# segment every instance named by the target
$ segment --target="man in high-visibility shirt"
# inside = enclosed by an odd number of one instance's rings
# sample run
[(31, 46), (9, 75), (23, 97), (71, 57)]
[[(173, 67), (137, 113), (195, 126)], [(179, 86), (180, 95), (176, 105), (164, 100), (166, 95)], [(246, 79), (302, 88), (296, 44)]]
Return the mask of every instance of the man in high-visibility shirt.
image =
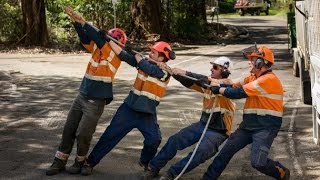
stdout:
[[(109, 104), (113, 99), (113, 93), (112, 86), (115, 75), (121, 63), (120, 59), (118, 57), (112, 50), (109, 44), (102, 35), (101, 31), (85, 22), (85, 21), (81, 15), (73, 11), (73, 9), (69, 7), (65, 7), (66, 12), (74, 22), (74, 26), (83, 45), (92, 55), (89, 62), (84, 76), (81, 83), (79, 93), (75, 99), (71, 107), (64, 127), (60, 144), (56, 153), (52, 165), (46, 170), (46, 175), (51, 176), (59, 173), (65, 169), (66, 164), (75, 142), (77, 143), (77, 153), (74, 164), (66, 169), (67, 171), (72, 174), (80, 173), (89, 148), (93, 133), (94, 133), (99, 119), (103, 112), (105, 105)], [(126, 35), (122, 29), (114, 28), (108, 31), (109, 35), (125, 44), (127, 40)]]
[(104, 132), (88, 157), (84, 166), (81, 172), (82, 175), (92, 175), (93, 167), (97, 165), (105, 155), (107, 155), (129, 132), (136, 128), (141, 132), (144, 138), (144, 145), (141, 154), (139, 163), (142, 167), (146, 168), (150, 160), (154, 157), (161, 142), (161, 134), (157, 120), (156, 108), (159, 104), (161, 99), (165, 94), (167, 85), (169, 82), (171, 75), (166, 71), (161, 69), (159, 66), (164, 65), (168, 60), (176, 58), (169, 44), (163, 41), (157, 42), (152, 46), (148, 47), (150, 48), (149, 58), (141, 57), (141, 55), (133, 53), (131, 50), (126, 49), (124, 50), (112, 41), (109, 42), (116, 55), (118, 55), (121, 60), (138, 69), (136, 79), (132, 88), (127, 97), (117, 110), (110, 123)]
[(241, 81), (233, 84), (233, 87), (226, 87), (214, 86), (210, 88), (214, 94), (220, 94), (231, 99), (247, 98), (243, 110), (243, 120), (236, 131), (232, 133), (224, 146), (208, 168), (203, 177), (204, 180), (211, 179), (217, 179), (230, 161), (234, 154), (249, 144), (252, 144), (250, 157), (252, 167), (269, 176), (279, 179), (290, 179), (290, 171), (280, 163), (269, 158), (268, 156), (272, 143), (278, 132), (282, 124), (283, 106), (283, 88), (279, 79), (272, 71), (271, 67), (274, 63), (274, 58), (273, 53), (268, 47), (260, 47), (259, 49), (255, 46), (254, 51), (249, 54), (245, 53), (244, 55), (250, 60), (252, 66), (251, 75), (245, 78)]
[[(182, 150), (198, 142), (205, 128), (207, 122), (210, 121), (206, 132), (191, 162), (186, 169), (185, 173), (189, 172), (215, 155), (218, 151), (220, 145), (227, 139), (230, 134), (232, 125), (233, 116), (235, 109), (235, 104), (229, 99), (220, 95), (214, 95), (208, 87), (196, 81), (183, 77), (186, 75), (200, 80), (204, 80), (205, 84), (210, 84), (208, 77), (203, 75), (194, 73), (180, 69), (174, 67), (173, 72), (173, 77), (186, 87), (190, 88), (203, 94), (203, 106), (201, 116), (199, 121), (188, 126), (182, 129), (178, 132), (170, 137), (167, 142), (156, 156), (150, 161), (148, 169), (144, 173), (141, 179), (150, 180), (157, 176), (160, 170), (176, 155), (178, 150)], [(212, 65), (210, 78), (213, 78), (217, 80), (222, 80), (222, 78), (229, 78), (231, 62), (228, 57), (222, 56), (211, 62)], [(179, 175), (185, 167), (191, 157), (193, 152), (190, 152), (188, 155), (170, 167), (168, 171), (159, 179), (163, 180), (170, 180)], [(211, 113), (211, 119), (209, 119)]]

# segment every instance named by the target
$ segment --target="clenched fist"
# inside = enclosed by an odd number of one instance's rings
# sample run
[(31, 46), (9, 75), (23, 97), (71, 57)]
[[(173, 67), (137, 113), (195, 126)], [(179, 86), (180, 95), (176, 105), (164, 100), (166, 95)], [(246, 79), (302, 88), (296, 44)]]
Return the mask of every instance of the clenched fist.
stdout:
[(85, 21), (85, 20), (79, 13), (75, 11), (69, 6), (65, 6), (64, 9), (65, 13), (69, 15), (72, 21), (78, 22), (79, 23), (83, 25), (84, 25)]

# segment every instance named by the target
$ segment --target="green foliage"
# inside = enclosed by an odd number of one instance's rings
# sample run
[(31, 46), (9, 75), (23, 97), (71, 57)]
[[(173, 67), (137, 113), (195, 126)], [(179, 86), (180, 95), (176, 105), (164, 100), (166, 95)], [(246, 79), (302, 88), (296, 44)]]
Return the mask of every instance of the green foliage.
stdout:
[(117, 26), (118, 26), (128, 31), (130, 29), (131, 15), (130, 8), (132, 0), (122, 0), (121, 3), (117, 3), (116, 9), (117, 19)]
[(177, 1), (173, 1), (173, 17), (171, 17), (172, 27), (172, 31), (174, 35), (175, 38), (180, 39), (187, 39), (192, 41), (201, 39), (201, 37), (206, 31), (206, 22), (203, 20), (199, 11), (200, 8), (196, 8), (201, 6), (201, 1), (197, 0), (190, 1), (184, 0), (175, 0)]
[[(46, 0), (46, 17), (50, 42), (57, 44), (78, 45), (79, 40), (70, 20), (68, 16), (63, 12), (63, 8), (65, 5), (69, 5), (82, 14), (87, 21), (92, 22), (97, 28), (109, 29), (114, 26), (114, 8), (111, 0), (97, 0), (93, 1), (89, 0)], [(161, 10), (162, 8), (163, 29), (167, 31), (163, 37), (172, 38), (179, 40), (186, 40), (193, 41), (197, 40), (201, 41), (209, 38), (210, 36), (206, 20), (203, 19), (201, 11), (204, 6), (205, 0), (163, 0)], [(9, 42), (16, 42), (23, 36), (22, 32), (23, 28), (21, 7), (18, 0), (0, 0), (0, 25), (0, 43)], [(116, 26), (126, 30), (129, 35), (131, 16), (130, 7), (132, 0), (119, 0), (116, 4)], [(288, 5), (292, 0), (283, 2), (273, 0), (270, 15), (281, 15), (286, 13)], [(233, 8), (235, 0), (218, 0), (219, 4), (220, 14), (235, 13)]]
[(234, 10), (234, 5), (235, 1), (233, 0), (222, 0), (220, 1), (219, 2), (219, 13), (232, 13), (236, 10)]
[(22, 28), (16, 25), (22, 24), (21, 13), (21, 11), (17, 3), (12, 2), (14, 1), (6, 0), (0, 0), (1, 4), (0, 9), (0, 25), (1, 23), (0, 30), (0, 43), (3, 42), (14, 42), (18, 40), (20, 35), (22, 34)]
[(272, 8), (269, 10), (269, 15), (274, 16), (285, 16), (288, 11), (284, 9), (280, 9)]
[(201, 35), (202, 33), (203, 35), (203, 27), (200, 22), (199, 18), (195, 17), (196, 18), (192, 18), (188, 17), (184, 18), (181, 17), (176, 19), (174, 28), (175, 36), (180, 39), (197, 40), (198, 40)]
[[(111, 0), (98, 0), (94, 1), (88, 0), (46, 0), (46, 18), (49, 35), (49, 39), (51, 43), (56, 44), (77, 45), (79, 41), (71, 21), (67, 15), (63, 12), (63, 8), (65, 5), (69, 5), (77, 11), (81, 13), (86, 20), (93, 23), (96, 27), (106, 29), (112, 28), (114, 25), (114, 8)], [(0, 25), (0, 43), (5, 43), (16, 42), (23, 36), (22, 32), (23, 28), (21, 7), (18, 0), (0, 0)], [(116, 5), (116, 26), (128, 30), (130, 23), (130, 8), (131, 0), (120, 0)]]
[(289, 12), (289, 4), (292, 3), (294, 3), (290, 0), (289, 1), (283, 2), (272, 3), (272, 5), (270, 9), (269, 15), (280, 16), (286, 16), (287, 12)]
[(64, 44), (69, 43), (73, 44), (75, 43), (77, 39), (70, 20), (67, 15), (63, 12), (63, 8), (65, 5), (69, 5), (72, 7), (76, 6), (75, 5), (74, 1), (68, 0), (47, 0), (46, 15), (50, 42), (55, 44), (62, 43)]
[[(57, 43), (66, 43), (77, 44), (77, 36), (75, 31), (69, 18), (63, 11), (63, 7), (67, 4), (82, 14), (86, 21), (91, 22), (95, 26), (102, 29), (111, 29), (114, 25), (114, 9), (111, 0), (101, 0), (97, 1), (85, 0), (47, 0), (47, 17), (49, 33), (51, 41)], [(116, 4), (116, 26), (125, 29), (129, 29), (130, 17), (130, 6), (131, 0), (124, 0)]]

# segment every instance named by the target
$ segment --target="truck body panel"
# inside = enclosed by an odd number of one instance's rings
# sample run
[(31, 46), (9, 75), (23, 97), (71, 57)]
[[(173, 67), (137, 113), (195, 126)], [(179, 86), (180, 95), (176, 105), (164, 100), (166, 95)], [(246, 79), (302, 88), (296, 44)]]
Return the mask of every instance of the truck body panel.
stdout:
[(315, 143), (319, 145), (320, 133), (320, 10), (320, 0), (306, 0), (302, 1), (295, 1), (295, 11), (296, 33), (297, 47), (293, 49), (294, 57), (294, 64), (297, 63), (298, 64), (300, 80), (301, 92), (301, 97), (303, 102), (307, 104), (312, 104), (313, 139)]

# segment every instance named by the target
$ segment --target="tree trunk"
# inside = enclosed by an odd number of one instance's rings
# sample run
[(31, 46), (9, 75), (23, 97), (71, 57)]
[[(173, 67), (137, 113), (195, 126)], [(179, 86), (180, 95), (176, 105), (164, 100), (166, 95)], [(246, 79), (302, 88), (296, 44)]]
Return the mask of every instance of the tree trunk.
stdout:
[(207, 25), (205, 7), (205, 0), (174, 0), (173, 3), (173, 11), (175, 12), (172, 16), (172, 28), (172, 32), (173, 30), (176, 37), (176, 38), (181, 39), (189, 40), (193, 41), (197, 40), (205, 34), (207, 33), (206, 27)]
[(132, 22), (133, 38), (138, 39), (143, 38), (147, 35), (154, 34), (162, 34), (161, 30), (161, 26), (162, 22), (161, 19), (162, 15), (161, 10), (161, 0), (134, 0), (132, 3), (131, 9), (132, 15)]
[(172, 0), (167, 0), (166, 5), (165, 12), (166, 12), (165, 23), (163, 27), (164, 29), (162, 30), (166, 37), (168, 37), (170, 40), (172, 35), (171, 34), (173, 15)]
[(200, 18), (201, 21), (206, 21), (206, 13), (205, 4), (205, 0), (195, 0), (187, 2), (186, 1), (187, 5), (186, 12), (188, 15), (189, 13), (191, 17), (196, 17)]
[(25, 45), (39, 45), (44, 46), (48, 44), (48, 34), (46, 20), (45, 9), (45, 5), (44, 0), (22, 0), (21, 3), (22, 7), (23, 21), (23, 31), (25, 35), (24, 36), (23, 41)]

